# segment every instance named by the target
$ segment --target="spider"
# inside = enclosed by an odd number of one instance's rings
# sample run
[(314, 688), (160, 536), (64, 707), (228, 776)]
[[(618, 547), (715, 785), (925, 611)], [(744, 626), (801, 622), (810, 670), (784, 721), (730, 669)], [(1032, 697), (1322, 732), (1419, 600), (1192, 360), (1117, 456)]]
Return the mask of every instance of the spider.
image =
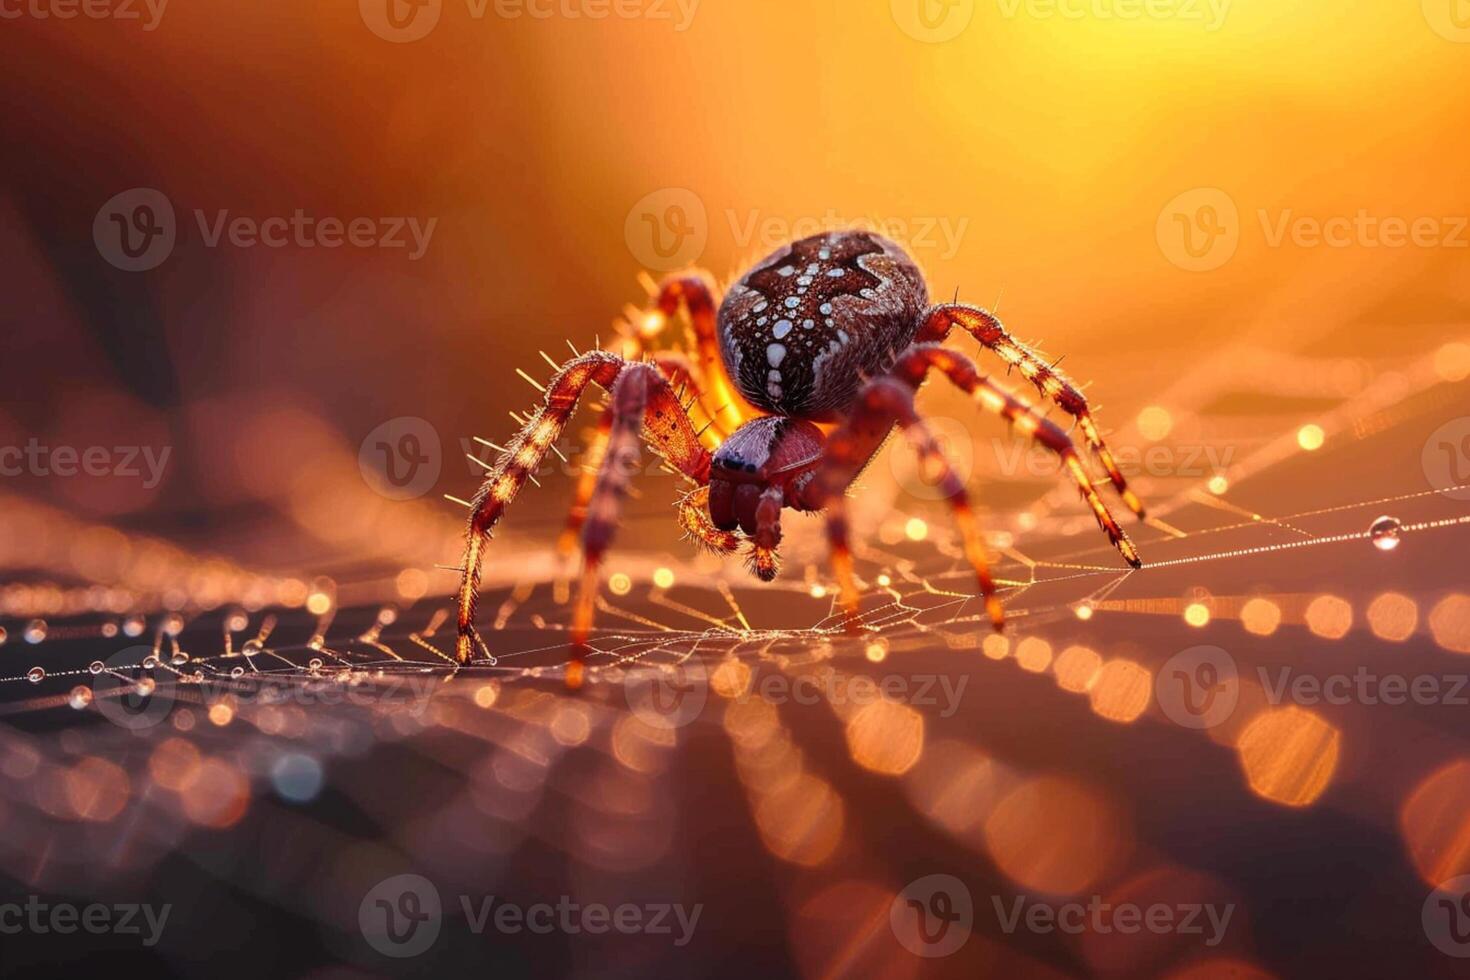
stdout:
[[(859, 602), (850, 549), (844, 494), (898, 425), (946, 497), (992, 623), (1000, 630), (1005, 620), (967, 493), (915, 406), (915, 393), (935, 370), (989, 411), (1000, 415), (1059, 457), (1108, 538), (1133, 568), (1142, 566), (1137, 551), (1103, 502), (1068, 433), (977, 369), (968, 357), (941, 344), (959, 326), (1031, 382), (1073, 419), (1127, 506), (1142, 520), (1144, 513), (1101, 436), (1083, 394), (1058, 370), (1008, 333), (995, 315), (959, 302), (930, 305), (925, 281), (913, 260), (895, 242), (866, 231), (841, 231), (804, 238), (777, 249), (733, 284), (718, 305), (710, 277), (693, 271), (665, 279), (621, 352), (596, 349), (562, 363), (545, 390), (544, 401), (497, 458), (472, 501), (458, 598), (457, 660), (467, 663), (477, 649), (490, 656), (474, 624), (483, 553), (493, 526), (558, 438), (588, 386), (595, 383), (610, 393), (598, 435), (599, 463), (583, 480), (561, 543), (570, 551), (579, 537), (584, 560), (570, 633), (576, 657), (568, 667), (568, 684), (579, 685), (602, 565), (640, 452), (640, 440), (695, 486), (676, 505), (679, 522), (690, 538), (722, 555), (745, 547), (751, 568), (765, 582), (778, 575), (782, 509), (825, 513), (829, 548), (847, 623), (855, 625)], [(662, 333), (683, 307), (693, 329), (693, 357), (670, 352), (645, 356), (640, 338)], [(708, 414), (718, 442), (712, 453), (703, 443), (688, 410), (714, 396), (730, 403)], [(680, 395), (691, 386), (696, 397), (686, 405)]]

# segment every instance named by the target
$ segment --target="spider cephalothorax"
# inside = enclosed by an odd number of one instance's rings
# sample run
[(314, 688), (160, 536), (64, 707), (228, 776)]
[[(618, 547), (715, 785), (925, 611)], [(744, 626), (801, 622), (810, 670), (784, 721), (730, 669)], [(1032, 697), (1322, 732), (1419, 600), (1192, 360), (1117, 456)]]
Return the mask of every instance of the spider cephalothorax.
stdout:
[[(458, 606), (457, 658), (468, 662), (479, 642), (473, 613), (488, 532), (565, 427), (587, 385), (594, 382), (611, 393), (591, 456), (602, 460), (594, 476), (581, 482), (563, 543), (582, 543), (583, 570), (571, 636), (580, 652), (590, 630), (601, 559), (611, 540), (640, 439), (695, 485), (677, 504), (680, 523), (694, 540), (722, 554), (746, 546), (753, 571), (766, 581), (777, 575), (781, 510), (825, 511), (833, 562), (850, 622), (855, 621), (859, 600), (849, 549), (844, 494), (897, 424), (939, 479), (995, 627), (1004, 619), (967, 494), (914, 405), (914, 395), (932, 369), (1060, 456), (1104, 532), (1132, 566), (1139, 567), (1138, 554), (1101, 499), (1068, 434), (980, 372), (969, 358), (940, 344), (958, 326), (1032, 382), (1042, 394), (1072, 416), (1127, 505), (1141, 517), (1143, 512), (1104, 443), (1083, 395), (1065, 376), (1007, 333), (994, 315), (959, 302), (930, 306), (920, 270), (898, 245), (874, 233), (851, 231), (814, 236), (788, 244), (760, 262), (731, 286), (718, 311), (707, 276), (677, 275), (663, 282), (640, 329), (625, 331), (622, 352), (590, 351), (564, 363), (547, 388), (543, 406), (507, 446), (486, 477), (472, 505)], [(661, 352), (643, 360), (640, 336), (660, 333), (682, 305), (688, 311), (695, 339), (694, 357)], [(696, 402), (714, 427), (719, 445), (711, 454), (687, 413)], [(736, 397), (744, 401), (738, 423), (729, 419), (730, 404), (711, 410), (705, 402), (713, 395)], [(696, 400), (683, 405), (672, 383), (692, 387)], [(569, 669), (568, 681), (580, 681), (580, 658)]]

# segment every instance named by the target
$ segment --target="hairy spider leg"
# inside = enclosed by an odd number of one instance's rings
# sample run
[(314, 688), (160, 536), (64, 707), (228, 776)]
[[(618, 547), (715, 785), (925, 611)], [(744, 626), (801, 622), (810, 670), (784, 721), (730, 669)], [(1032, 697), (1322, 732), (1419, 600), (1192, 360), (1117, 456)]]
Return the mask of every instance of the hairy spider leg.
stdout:
[(1112, 484), (1124, 502), (1141, 520), (1145, 517), (1145, 510), (1138, 496), (1129, 487), (1099, 430), (1084, 395), (1069, 378), (1027, 346), (1011, 336), (995, 316), (978, 307), (956, 303), (937, 305), (927, 312), (915, 339), (915, 343), (942, 342), (956, 325), (962, 327), (982, 345), (1019, 370), (1042, 394), (1076, 419), (1086, 441), (1105, 469)]
[[(905, 350), (887, 376), (870, 381), (860, 398), (858, 408), (828, 440), (827, 462), (818, 476), (818, 494), (828, 496), (829, 537), (849, 616), (856, 610), (856, 594), (848, 594), (852, 582), (846, 524), (839, 498), (879, 446), (895, 421), (904, 427), (914, 442), (914, 431), (928, 433), (905, 419), (918, 420), (912, 398), (931, 369), (938, 369), (988, 411), (1001, 415), (1040, 444), (1058, 454), (1110, 541), (1134, 569), (1142, 566), (1136, 548), (1098, 495), (1069, 435), (979, 371), (971, 360), (960, 353), (935, 344), (920, 344)], [(983, 551), (963, 489), (936, 445), (927, 453), (915, 442), (930, 466), (938, 466), (942, 490), (947, 494), (964, 540), (966, 554), (978, 575), (992, 620), (997, 623), (998, 604), (992, 604), (993, 595), (985, 590), (988, 573), (983, 572)]]
[(925, 467), (937, 476), (937, 484), (950, 507), (968, 561), (974, 571), (989, 614), (996, 630), (1003, 628), (1004, 615), (987, 562), (984, 545), (964, 484), (950, 465), (936, 439), (915, 409), (914, 394), (923, 377), (922, 371), (914, 382), (906, 375), (887, 375), (868, 382), (860, 393), (856, 407), (842, 426), (829, 437), (826, 459), (817, 479), (827, 497), (827, 534), (848, 630), (855, 629), (860, 602), (853, 573), (844, 492), (873, 454), (868, 447), (878, 447), (896, 422), (902, 429)]
[(1133, 569), (1141, 567), (1141, 560), (1135, 547), (1099, 495), (1071, 439), (1064, 430), (1043, 416), (1031, 405), (1015, 396), (978, 370), (974, 362), (960, 352), (934, 344), (914, 345), (902, 355), (889, 374), (901, 379), (912, 389), (919, 388), (931, 367), (940, 370), (959, 388), (969, 394), (984, 408), (1007, 419), (1019, 430), (1058, 455), (1109, 540)]
[(714, 428), (720, 439), (726, 438), (745, 422), (761, 414), (748, 404), (726, 372), (718, 339), (718, 306), (713, 285), (707, 274), (692, 271), (666, 277), (659, 287), (648, 315), (661, 319), (654, 327), (655, 332), (676, 316), (682, 304), (687, 311), (694, 335), (697, 378), (693, 378), (700, 388), (701, 405), (714, 423)]
[(715, 527), (708, 511), (710, 490), (708, 485), (697, 488), (682, 497), (676, 506), (679, 524), (691, 540), (717, 554), (728, 554), (738, 549), (741, 539), (735, 531), (725, 531)]
[(779, 573), (780, 561), (777, 549), (781, 539), (780, 517), (785, 495), (783, 487), (778, 484), (769, 486), (762, 491), (755, 510), (756, 526), (749, 563), (759, 579), (766, 582), (773, 581)]
[[(617, 355), (603, 351), (591, 351), (569, 360), (558, 371), (547, 387), (542, 406), (515, 436), (487, 474), (473, 500), (467, 531), (461, 584), (457, 596), (457, 623), (456, 658), (462, 663), (471, 660), (476, 645), (487, 658), (489, 654), (473, 623), (486, 543), (496, 522), (540, 463), (569, 420), (588, 385), (593, 383), (610, 390), (625, 369), (636, 368), (645, 381), (647, 410), (643, 418), (643, 435), (666, 462), (698, 484), (707, 483), (711, 455), (699, 443), (697, 434), (667, 382), (648, 365), (632, 365)], [(596, 513), (596, 500), (589, 501), (587, 522), (583, 528), (584, 541)]]
[[(569, 556), (576, 550), (591, 498), (596, 485), (598, 471), (605, 456), (613, 418), (605, 411), (599, 416), (597, 425), (584, 446), (585, 463), (579, 476), (573, 501), (557, 544), (558, 552), (564, 556)], [(668, 351), (649, 354), (653, 362), (670, 382), (694, 389), (695, 400), (702, 403), (703, 393), (690, 362), (686, 356), (677, 352)]]
[(611, 430), (612, 416), (604, 410), (599, 415), (596, 426), (584, 447), (584, 464), (579, 475), (573, 501), (569, 509), (566, 521), (558, 540), (557, 551), (565, 557), (571, 555), (576, 549), (587, 514), (587, 509), (597, 482), (597, 474), (606, 456), (607, 445)]
[(583, 567), (574, 609), (571, 631), (574, 659), (568, 664), (566, 682), (569, 687), (580, 687), (588, 651), (587, 642), (593, 621), (602, 560), (616, 533), (621, 506), (633, 477), (641, 464), (640, 433), (650, 401), (656, 399), (656, 384), (661, 384), (667, 392), (667, 399), (682, 417), (683, 411), (666, 382), (650, 365), (640, 363), (627, 366), (611, 388), (609, 414), (612, 420), (607, 450), (588, 509), (588, 516), (582, 531)]

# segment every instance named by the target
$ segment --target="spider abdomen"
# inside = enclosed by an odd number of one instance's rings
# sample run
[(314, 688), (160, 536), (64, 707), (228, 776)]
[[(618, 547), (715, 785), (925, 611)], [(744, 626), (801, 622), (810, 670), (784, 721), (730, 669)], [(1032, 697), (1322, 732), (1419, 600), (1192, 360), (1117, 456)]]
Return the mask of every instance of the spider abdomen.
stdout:
[(719, 339), (725, 366), (747, 400), (756, 407), (779, 415), (817, 420), (832, 420), (854, 401), (863, 379), (883, 373), (913, 338), (928, 302), (926, 285), (916, 265), (896, 243), (870, 232), (849, 231), (823, 234), (790, 243), (763, 259), (730, 288), (718, 312)]

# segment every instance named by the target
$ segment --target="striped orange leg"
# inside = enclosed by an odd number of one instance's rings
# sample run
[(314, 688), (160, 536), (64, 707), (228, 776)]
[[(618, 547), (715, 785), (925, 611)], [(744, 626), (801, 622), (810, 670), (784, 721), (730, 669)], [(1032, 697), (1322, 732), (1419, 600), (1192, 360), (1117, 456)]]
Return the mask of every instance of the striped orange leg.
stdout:
[[(986, 560), (984, 545), (963, 483), (953, 470), (932, 432), (915, 410), (914, 394), (924, 375), (921, 371), (916, 382), (908, 385), (906, 376), (883, 376), (866, 384), (849, 419), (829, 438), (826, 459), (817, 480), (828, 497), (827, 515), (829, 544), (850, 632), (855, 626), (859, 603), (853, 575), (845, 502), (842, 495), (869, 457), (859, 450), (872, 444), (874, 434), (889, 431), (895, 422), (902, 428), (923, 464), (937, 479), (937, 484), (949, 504), (962, 540), (965, 555), (974, 571), (989, 614), (997, 631), (1003, 627), (1003, 610)], [(909, 354), (898, 362), (903, 365)]]
[(973, 362), (963, 354), (935, 344), (919, 344), (908, 349), (895, 364), (889, 376), (901, 381), (913, 391), (919, 387), (930, 369), (938, 369), (984, 408), (1007, 419), (1018, 429), (1058, 455), (1109, 540), (1132, 567), (1141, 567), (1141, 560), (1135, 547), (1100, 497), (1069, 436), (1058, 426), (1045, 418), (1030, 405), (1014, 396), (988, 377), (980, 373)]
[[(558, 539), (558, 553), (568, 558), (576, 549), (587, 511), (597, 480), (598, 471), (605, 456), (611, 429), (612, 415), (603, 411), (584, 451), (584, 464), (581, 469), (573, 502), (569, 510), (565, 525)], [(696, 401), (704, 398), (692, 364), (683, 354), (667, 351), (650, 354), (653, 362), (670, 382), (684, 388), (693, 387)]]
[(576, 549), (582, 528), (586, 520), (587, 508), (596, 485), (598, 472), (605, 457), (612, 421), (611, 415), (605, 411), (599, 416), (596, 428), (587, 442), (584, 453), (584, 460), (578, 479), (573, 502), (569, 510), (564, 528), (558, 539), (557, 551), (564, 557), (569, 557)]
[(567, 672), (567, 686), (578, 687), (582, 682), (603, 559), (616, 533), (621, 507), (634, 474), (640, 469), (642, 458), (640, 436), (648, 441), (662, 457), (698, 483), (707, 485), (710, 457), (699, 445), (688, 416), (670, 384), (651, 364), (630, 364), (612, 385), (609, 411), (611, 424), (606, 455), (600, 468), (582, 532), (583, 570), (574, 607), (571, 637), (575, 657)]
[(760, 580), (767, 582), (773, 581), (779, 573), (780, 563), (778, 549), (781, 538), (780, 518), (784, 497), (784, 489), (779, 485), (773, 485), (766, 488), (761, 494), (755, 510), (756, 528), (749, 557), (750, 566)]
[(717, 554), (728, 554), (738, 549), (741, 539), (735, 531), (725, 531), (716, 527), (710, 517), (708, 503), (710, 490), (707, 485), (699, 487), (682, 497), (677, 506), (679, 524), (691, 540)]
[[(644, 435), (666, 461), (699, 484), (708, 481), (709, 458), (668, 384), (648, 365), (631, 365), (619, 356), (605, 351), (591, 351), (565, 362), (547, 386), (542, 406), (499, 455), (474, 497), (467, 530), (462, 579), (457, 596), (457, 624), (456, 657), (462, 664), (473, 658), (476, 649), (488, 659), (489, 654), (473, 623), (485, 551), (492, 529), (563, 430), (589, 383), (611, 389), (626, 370), (635, 369), (640, 377), (650, 378), (655, 390), (649, 404)], [(587, 526), (595, 517), (596, 485), (588, 509)], [(583, 525), (583, 538), (591, 528)]]
[(720, 351), (717, 327), (718, 303), (712, 280), (703, 273), (690, 272), (668, 276), (659, 286), (644, 326), (645, 333), (657, 333), (677, 314), (681, 306), (687, 309), (694, 336), (695, 360), (690, 373), (699, 390), (699, 396), (721, 439), (725, 438), (746, 420), (761, 414), (750, 407), (726, 375)]
[(983, 346), (995, 352), (1001, 359), (1014, 366), (1046, 397), (1076, 419), (1086, 441), (1105, 469), (1112, 484), (1126, 505), (1142, 520), (1146, 512), (1137, 495), (1130, 489), (1113, 456), (1100, 434), (1085, 397), (1069, 378), (1027, 346), (1010, 335), (996, 317), (980, 308), (964, 304), (943, 304), (932, 308), (927, 314), (916, 338), (916, 343), (942, 342), (955, 326), (963, 328)]

